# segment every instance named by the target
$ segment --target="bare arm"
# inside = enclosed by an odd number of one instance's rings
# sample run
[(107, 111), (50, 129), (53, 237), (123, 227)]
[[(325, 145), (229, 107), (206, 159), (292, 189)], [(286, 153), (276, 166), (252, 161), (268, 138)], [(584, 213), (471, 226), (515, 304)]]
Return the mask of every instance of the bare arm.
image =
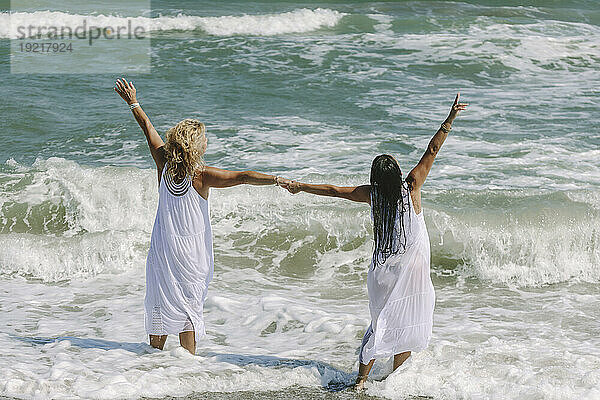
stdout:
[(146, 137), (149, 148), (158, 170), (159, 179), (165, 163), (164, 148), (164, 142), (154, 127), (149, 118), (137, 101), (136, 96), (136, 89), (132, 82), (129, 82), (124, 79), (117, 79), (114, 90), (131, 106), (134, 105), (132, 112), (136, 120), (143, 131)]
[(453, 104), (449, 115), (440, 128), (430, 141), (428, 147), (417, 165), (411, 170), (406, 179), (412, 190), (420, 190), (426, 179), (430, 171), (434, 161), (441, 147), (446, 139), (451, 128), (451, 126), (458, 113), (466, 108), (468, 104), (458, 102), (460, 97), (460, 93), (458, 93)]
[(294, 194), (303, 191), (309, 193), (323, 196), (336, 197), (342, 198), (358, 202), (370, 203), (370, 185), (364, 185), (352, 187), (342, 187), (325, 184), (309, 184), (295, 181), (291, 181), (288, 183), (282, 183), (281, 186)]
[(217, 188), (226, 188), (242, 184), (261, 185), (269, 185), (278, 184), (279, 180), (284, 180), (274, 175), (270, 175), (252, 171), (232, 171), (211, 167), (205, 167), (202, 173), (202, 186), (208, 188), (212, 187)]

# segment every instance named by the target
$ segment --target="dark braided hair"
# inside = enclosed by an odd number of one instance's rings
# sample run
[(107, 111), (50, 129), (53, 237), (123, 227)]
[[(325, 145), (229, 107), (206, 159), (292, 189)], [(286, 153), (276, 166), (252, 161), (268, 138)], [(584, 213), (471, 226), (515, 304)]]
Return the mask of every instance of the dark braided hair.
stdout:
[[(404, 220), (405, 212), (408, 208), (408, 204), (405, 205), (402, 195), (402, 189), (403, 183), (401, 170), (396, 160), (390, 155), (384, 154), (376, 157), (372, 163), (370, 180), (371, 186), (371, 202), (373, 217), (374, 244), (373, 259), (374, 267), (383, 264), (390, 256), (405, 252), (406, 248), (406, 233), (404, 227)], [(399, 211), (399, 226), (400, 232), (397, 232), (396, 223)]]

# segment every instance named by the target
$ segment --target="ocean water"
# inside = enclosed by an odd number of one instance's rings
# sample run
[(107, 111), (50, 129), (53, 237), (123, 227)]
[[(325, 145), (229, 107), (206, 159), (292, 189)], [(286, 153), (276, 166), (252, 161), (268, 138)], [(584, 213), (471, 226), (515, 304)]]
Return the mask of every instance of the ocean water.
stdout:
[[(600, 51), (600, 8), (595, 0), (498, 1), (305, 2), (285, 1), (223, 2), (153, 1), (150, 13), (125, 4), (122, 13), (109, 13), (100, 6), (91, 14), (87, 2), (76, 8), (32, 8), (12, 16), (24, 24), (47, 20), (74, 27), (85, 17), (116, 24), (134, 16), (152, 28), (152, 74), (128, 75), (138, 89), (138, 97), (160, 133), (187, 116), (203, 120), (208, 128), (207, 164), (235, 170), (251, 169), (317, 183), (367, 184), (371, 159), (383, 152), (395, 155), (406, 173), (417, 162), (459, 90), (471, 107), (458, 118), (423, 188), (423, 205), (432, 247), (432, 277), (437, 294), (432, 343), (392, 375), (390, 360), (377, 361), (364, 396), (395, 399), (600, 399)], [(366, 278), (372, 245), (368, 207), (342, 200), (290, 194), (278, 188), (242, 186), (210, 192), (215, 248), (215, 275), (205, 308), (207, 334), (194, 357), (178, 346), (177, 337), (170, 337), (163, 352), (148, 347), (143, 325), (145, 259), (157, 202), (156, 176), (143, 136), (122, 100), (112, 91), (115, 75), (10, 75), (5, 60), (1, 61), (0, 246), (0, 396), (31, 399), (196, 398), (209, 399), (316, 398), (349, 399), (356, 396), (342, 388), (355, 380), (360, 339), (369, 323)], [(7, 11), (0, 14), (0, 39), (11, 39)]]

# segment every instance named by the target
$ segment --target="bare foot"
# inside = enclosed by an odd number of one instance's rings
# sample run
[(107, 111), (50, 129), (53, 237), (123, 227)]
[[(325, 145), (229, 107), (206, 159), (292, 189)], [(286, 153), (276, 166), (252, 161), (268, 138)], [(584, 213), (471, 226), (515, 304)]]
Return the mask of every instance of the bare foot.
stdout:
[(366, 381), (366, 377), (362, 378), (363, 377), (358, 377), (354, 386), (353, 389), (358, 392), (362, 392), (364, 389), (364, 385)]

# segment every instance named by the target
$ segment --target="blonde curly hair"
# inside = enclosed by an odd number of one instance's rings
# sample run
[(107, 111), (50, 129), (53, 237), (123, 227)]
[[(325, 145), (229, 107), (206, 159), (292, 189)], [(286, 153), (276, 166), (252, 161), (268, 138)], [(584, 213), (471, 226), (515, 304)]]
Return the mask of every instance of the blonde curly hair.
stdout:
[(196, 169), (204, 167), (203, 156), (207, 147), (206, 131), (205, 126), (202, 122), (194, 119), (184, 119), (166, 132), (165, 155), (167, 163), (167, 170), (175, 179), (179, 180), (183, 179), (187, 176), (193, 176)]

